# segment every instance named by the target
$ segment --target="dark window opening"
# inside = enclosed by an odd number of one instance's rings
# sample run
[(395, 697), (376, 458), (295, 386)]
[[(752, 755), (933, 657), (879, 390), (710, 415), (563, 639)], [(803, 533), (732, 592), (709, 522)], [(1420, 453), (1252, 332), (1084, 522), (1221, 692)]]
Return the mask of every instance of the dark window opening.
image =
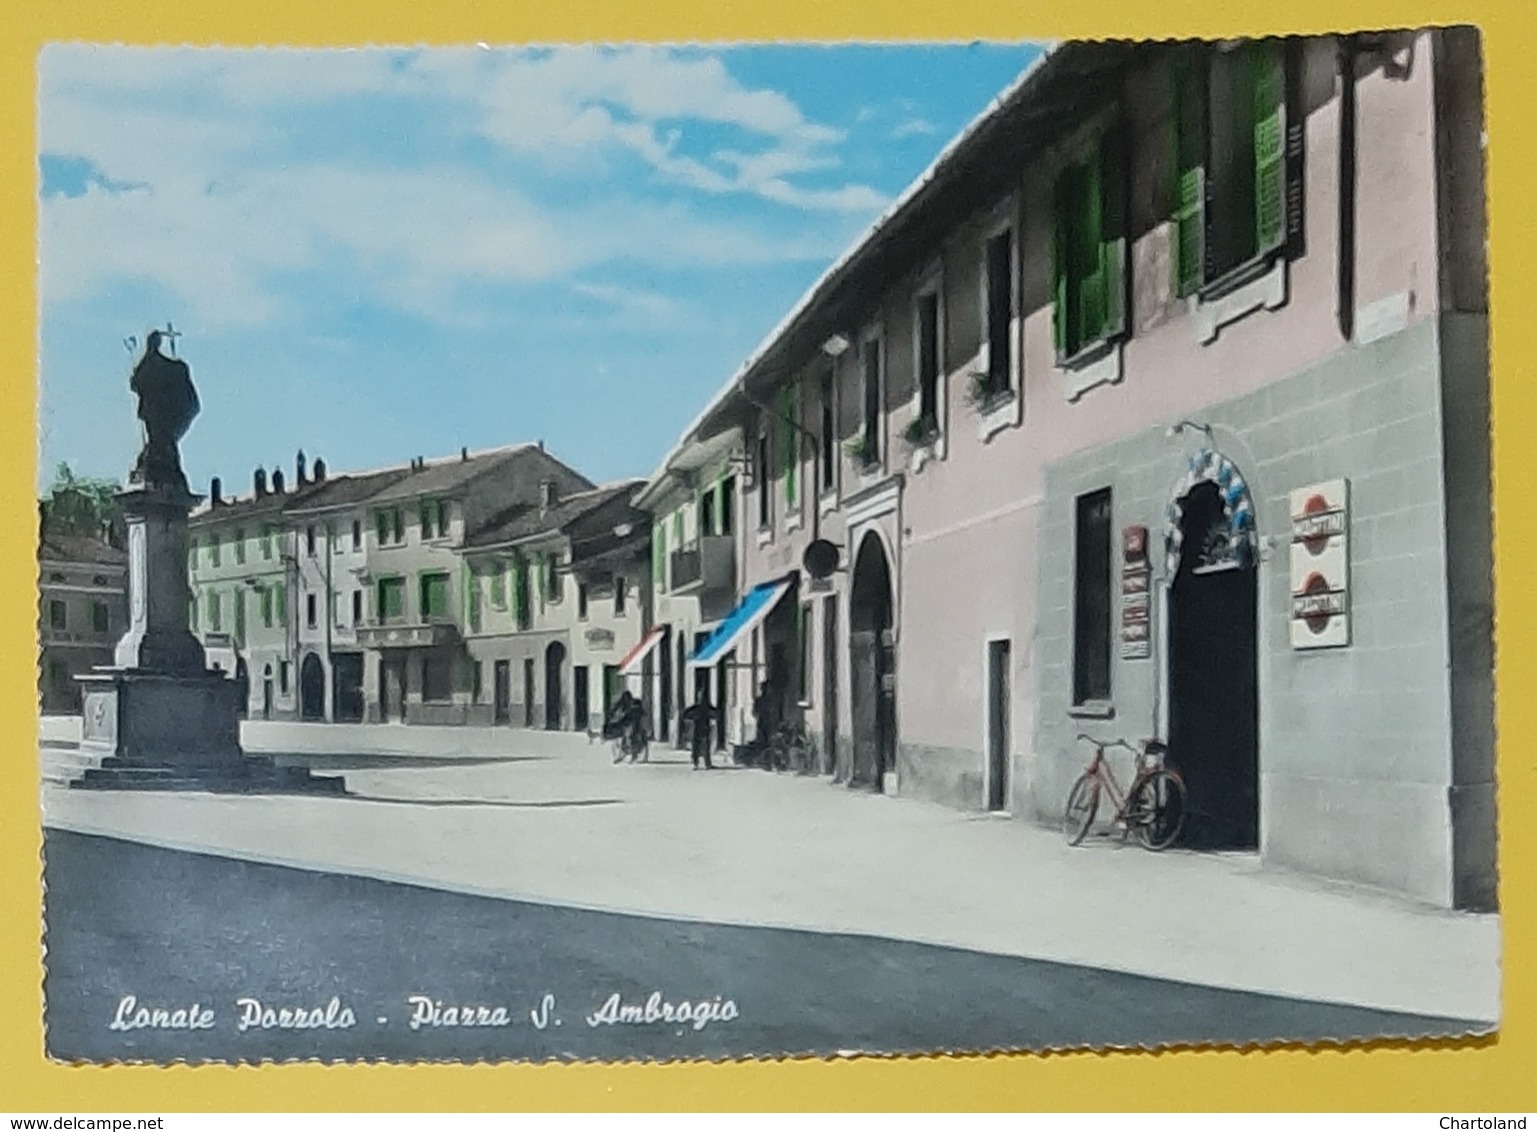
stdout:
[(724, 535), (730, 535), (734, 533), (734, 505), (736, 494), (736, 478), (732, 476), (723, 480), (720, 489), (720, 515), (719, 534)]
[(50, 604), (50, 626), (56, 630), (65, 630), (67, 626), (67, 610), (66, 603), (60, 600), (52, 600)]
[(1012, 361), (1012, 342), (1010, 332), (1013, 308), (1012, 270), (1013, 254), (1013, 230), (1006, 230), (986, 241), (986, 327), (988, 350), (987, 382), (989, 392), (1001, 392), (1011, 387)]
[(1073, 703), (1109, 702), (1111, 689), (1111, 491), (1107, 488), (1079, 498), (1077, 502), (1075, 563), (1073, 687)]
[(701, 537), (707, 537), (715, 535), (715, 524), (717, 509), (715, 488), (706, 491), (701, 495), (698, 506), (699, 533)]
[(307, 627), (314, 629), (318, 622), (318, 608), (317, 597), (313, 593), (306, 596), (306, 617)]
[(868, 340), (863, 346), (862, 367), (862, 444), (860, 454), (865, 465), (876, 464), (880, 459), (881, 403), (881, 341), (877, 338)]
[(758, 437), (755, 472), (757, 478), (758, 514), (758, 524), (760, 529), (769, 527), (771, 522), (770, 499), (770, 442), (766, 431)]
[(627, 587), (627, 580), (623, 577), (615, 577), (614, 582), (614, 616), (624, 616), (626, 609)]
[(450, 659), (445, 657), (429, 657), (422, 660), (420, 669), (422, 700), (432, 702), (441, 702), (450, 700), (452, 696), (452, 665)]
[(588, 615), (588, 585), (584, 582), (578, 583), (577, 594), (577, 609), (579, 619), (585, 620)]
[(354, 520), (352, 524), (352, 549), (357, 550), (361, 548), (362, 544), (362, 525), (360, 521)]
[(836, 446), (835, 387), (833, 376), (829, 374), (822, 377), (820, 385), (820, 469), (821, 489), (825, 492), (831, 491), (835, 483)]
[(939, 297), (936, 291), (920, 296), (917, 306), (918, 340), (919, 420), (930, 431), (937, 430), (939, 421), (938, 391), (940, 367), (939, 344)]
[(315, 526), (311, 525), (306, 528), (306, 550), (309, 555), (313, 556), (316, 552), (316, 530)]
[(105, 633), (109, 631), (110, 625), (109, 608), (105, 602), (94, 602), (92, 606), (92, 623), (93, 631), (97, 633)]
[(357, 624), (361, 622), (363, 618), (363, 593), (361, 589), (355, 589), (352, 594), (352, 623)]

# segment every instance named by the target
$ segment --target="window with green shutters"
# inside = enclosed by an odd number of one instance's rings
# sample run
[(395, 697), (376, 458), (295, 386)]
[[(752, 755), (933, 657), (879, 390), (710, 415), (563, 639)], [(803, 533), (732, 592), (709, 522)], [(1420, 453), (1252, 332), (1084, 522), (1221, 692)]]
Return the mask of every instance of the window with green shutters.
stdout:
[(421, 574), (419, 580), (419, 594), (421, 615), (424, 620), (432, 620), (446, 618), (449, 614), (449, 576), (445, 571)]
[(1173, 204), (1175, 229), (1175, 285), (1179, 295), (1191, 295), (1264, 263), (1285, 247), (1292, 228), (1301, 219), (1289, 214), (1289, 199), (1300, 205), (1300, 186), (1290, 186), (1287, 120), (1288, 82), (1287, 48), (1281, 41), (1267, 40), (1240, 44), (1230, 48), (1203, 47), (1189, 49), (1175, 66), (1175, 179)]
[(780, 414), (783, 422), (780, 430), (780, 456), (782, 468), (785, 499), (788, 508), (795, 508), (797, 496), (797, 476), (800, 458), (799, 414), (796, 388), (793, 383), (785, 386), (780, 393)]
[(286, 583), (277, 583), (273, 588), (275, 612), (275, 621), (280, 625), (286, 624)]
[(273, 532), (271, 526), (262, 526), (260, 533), (261, 553), (264, 560), (271, 560), (273, 553)]
[(1053, 322), (1057, 358), (1068, 359), (1125, 332), (1126, 247), (1124, 216), (1125, 182), (1119, 155), (1122, 148), (1114, 133), (1096, 135), (1087, 144), (1079, 159), (1065, 166), (1058, 175), (1054, 195), (1054, 289)]
[(502, 567), (498, 564), (489, 576), (490, 602), (492, 607), (499, 610), (506, 608), (507, 601), (506, 584), (506, 576)]
[(434, 538), (436, 534), (434, 526), (436, 511), (433, 505), (429, 502), (420, 503), (419, 512), (420, 536), (424, 541)]
[(233, 541), (235, 560), (237, 564), (244, 564), (246, 561), (246, 537), (244, 529), (236, 529), (233, 535)]
[(403, 619), (405, 614), (405, 579), (398, 577), (382, 578), (377, 582), (376, 605), (378, 618), (381, 623), (397, 622)]
[(274, 625), (273, 608), (273, 594), (271, 589), (263, 587), (259, 592), (258, 601), (260, 619), (264, 628), (270, 628)]
[(221, 632), (220, 597), (217, 591), (210, 590), (206, 596), (207, 616), (209, 632)]
[(246, 631), (246, 603), (244, 590), (238, 588), (232, 592), (233, 610), (233, 630), (236, 643), (243, 645)]
[(531, 627), (532, 609), (529, 569), (529, 562), (520, 555), (515, 558), (513, 565), (513, 611), (515, 624), (519, 630), (527, 630)]

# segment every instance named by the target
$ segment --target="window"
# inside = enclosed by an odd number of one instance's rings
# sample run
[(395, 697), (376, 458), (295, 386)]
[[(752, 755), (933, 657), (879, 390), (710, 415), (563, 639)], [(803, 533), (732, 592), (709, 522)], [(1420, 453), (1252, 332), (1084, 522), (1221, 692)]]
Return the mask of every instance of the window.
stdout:
[(514, 559), (513, 570), (513, 610), (515, 623), (520, 631), (531, 628), (532, 620), (531, 581), (528, 561), (520, 555)]
[(289, 690), (290, 676), (290, 662), (286, 660), (282, 660), (279, 666), (279, 689), (281, 694), (287, 695)]
[(835, 386), (833, 373), (828, 373), (821, 378), (819, 393), (820, 423), (820, 488), (823, 493), (831, 492), (835, 487), (836, 445)]
[(403, 619), (405, 614), (405, 579), (398, 577), (379, 579), (377, 586), (377, 613), (380, 623), (397, 622)]
[(192, 537), (189, 541), (188, 556), (189, 568), (195, 569), (197, 565), (199, 545), (199, 541), (196, 537)]
[(235, 560), (237, 564), (244, 564), (246, 561), (246, 548), (245, 541), (246, 537), (244, 529), (235, 529), (233, 536), (233, 543)]
[(794, 511), (797, 505), (798, 474), (800, 461), (799, 405), (796, 386), (792, 383), (782, 389), (780, 397), (780, 452), (787, 514)]
[(52, 629), (61, 631), (67, 629), (67, 607), (65, 602), (61, 600), (51, 600), (50, 605), (50, 625)]
[(420, 614), (424, 620), (446, 618), (449, 613), (449, 575), (445, 572), (435, 572), (421, 575), (419, 581)]
[(106, 576), (100, 575), (94, 575), (92, 581), (93, 586), (102, 587), (109, 585), (109, 580)]
[(1070, 359), (1100, 343), (1122, 335), (1125, 328), (1126, 247), (1124, 217), (1125, 177), (1120, 162), (1121, 145), (1113, 133), (1091, 139), (1083, 156), (1059, 172), (1054, 194), (1054, 287), (1053, 326), (1058, 360)]
[(767, 529), (771, 522), (769, 437), (766, 429), (758, 436), (755, 469), (758, 504), (758, 525), (760, 529)]
[(209, 551), (210, 566), (217, 567), (221, 565), (221, 546), (219, 536), (216, 534), (210, 537)]
[(275, 612), (275, 621), (280, 625), (285, 625), (287, 620), (286, 607), (286, 583), (277, 583), (273, 588)]
[(588, 588), (586, 582), (579, 582), (577, 590), (577, 605), (578, 617), (583, 620), (587, 619), (588, 613)]
[(92, 628), (95, 633), (102, 634), (107, 633), (110, 628), (110, 617), (108, 605), (104, 602), (97, 601), (92, 603)]
[(195, 595), (189, 598), (188, 611), (189, 628), (194, 632), (198, 631), (199, 627), (199, 605)]
[(352, 622), (355, 626), (363, 621), (363, 591), (360, 589), (355, 589), (352, 593), (351, 607), (352, 609)]
[(353, 550), (359, 550), (362, 546), (362, 525), (360, 520), (353, 520), (351, 530), (351, 546)]
[(716, 488), (711, 488), (700, 495), (698, 506), (698, 517), (700, 538), (709, 537), (715, 535), (715, 524), (717, 511), (716, 494)]
[(306, 595), (306, 626), (312, 629), (317, 627), (318, 621), (318, 605), (317, 596), (313, 593)]
[(734, 476), (729, 476), (722, 480), (720, 491), (720, 512), (719, 533), (724, 536), (733, 534), (734, 529), (734, 502), (736, 495), (736, 480)]
[(1176, 281), (1178, 294), (1191, 295), (1269, 256), (1284, 245), (1290, 224), (1300, 224), (1300, 215), (1288, 215), (1288, 199), (1301, 200), (1301, 187), (1288, 184), (1286, 99), (1288, 75), (1283, 45), (1275, 40), (1191, 50), (1176, 73), (1178, 174), (1175, 220), (1177, 230)]
[(544, 601), (551, 603), (561, 600), (558, 569), (558, 556), (552, 553), (543, 556), (541, 561), (542, 571), (542, 596)]
[(449, 509), (447, 501), (437, 501), (436, 506), (436, 525), (438, 537), (445, 538), (449, 536)]
[(1013, 280), (1014, 234), (1012, 228), (1006, 228), (987, 239), (984, 252), (984, 280), (985, 294), (984, 309), (986, 364), (983, 371), (986, 394), (991, 395), (1001, 394), (1013, 387), (1013, 343), (1011, 331), (1014, 306)]
[(1111, 509), (1111, 491), (1107, 488), (1081, 497), (1077, 500), (1075, 562), (1073, 688), (1073, 701), (1075, 705), (1109, 702), (1111, 689), (1111, 586), (1112, 582)]
[(273, 594), (270, 589), (264, 588), (259, 591), (259, 615), (264, 628), (270, 628), (274, 625), (273, 610)]
[(615, 617), (625, 616), (627, 591), (627, 579), (621, 576), (614, 579), (614, 595), (613, 600)]
[(798, 703), (808, 703), (812, 662), (811, 649), (811, 626), (810, 605), (800, 604), (797, 608), (796, 624), (797, 646), (796, 669), (794, 675), (794, 695)]
[(271, 527), (264, 525), (260, 531), (261, 554), (264, 560), (270, 560), (273, 555), (273, 532)]
[(311, 556), (316, 555), (316, 528), (313, 524), (306, 527), (306, 553)]
[(483, 698), (483, 663), (479, 661), (474, 661), (472, 671), (472, 701), (479, 704)]
[(390, 543), (391, 529), (389, 513), (385, 511), (380, 511), (375, 513), (376, 539), (379, 544), (384, 545)]
[(881, 339), (873, 335), (863, 343), (861, 354), (861, 420), (862, 430), (856, 455), (860, 464), (867, 467), (877, 464), (881, 458), (881, 416), (882, 402), (881, 379)]
[(507, 598), (506, 575), (502, 567), (498, 564), (494, 566), (489, 578), (490, 602), (493, 608), (500, 610), (506, 608)]
[(918, 397), (917, 416), (919, 432), (927, 435), (937, 432), (939, 427), (939, 376), (941, 367), (939, 333), (939, 294), (936, 289), (920, 294), (915, 309)]
[(435, 520), (436, 510), (433, 504), (429, 502), (423, 502), (419, 509), (419, 518), (421, 537), (424, 541), (435, 538)]
[(245, 590), (238, 588), (231, 593), (233, 612), (233, 632), (237, 644), (243, 644), (246, 630), (246, 609)]
[(479, 575), (471, 574), (469, 580), (469, 590), (467, 595), (468, 605), (468, 619), (470, 632), (480, 632), (483, 624), (483, 592)]
[(221, 611), (219, 594), (215, 591), (209, 591), (206, 596), (207, 618), (209, 632), (221, 632)]
[(400, 508), (377, 511), (375, 518), (377, 541), (382, 545), (398, 544), (404, 541), (403, 515)]

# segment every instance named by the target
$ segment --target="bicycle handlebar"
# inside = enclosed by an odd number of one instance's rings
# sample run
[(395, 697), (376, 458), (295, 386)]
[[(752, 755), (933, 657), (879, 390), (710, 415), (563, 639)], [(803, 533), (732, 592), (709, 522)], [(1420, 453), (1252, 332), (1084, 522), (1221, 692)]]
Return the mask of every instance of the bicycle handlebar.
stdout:
[(1085, 733), (1077, 733), (1076, 740), (1087, 742), (1101, 749), (1116, 747), (1123, 748), (1135, 754), (1140, 754), (1139, 748), (1124, 739), (1115, 739), (1105, 740), (1097, 739)]

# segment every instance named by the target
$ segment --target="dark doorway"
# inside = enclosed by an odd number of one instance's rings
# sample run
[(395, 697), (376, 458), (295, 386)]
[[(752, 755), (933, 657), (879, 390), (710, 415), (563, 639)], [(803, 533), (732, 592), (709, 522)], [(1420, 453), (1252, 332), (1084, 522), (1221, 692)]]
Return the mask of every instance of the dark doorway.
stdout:
[(550, 730), (559, 730), (562, 726), (562, 710), (564, 702), (563, 672), (566, 656), (566, 648), (562, 642), (554, 641), (547, 646), (545, 654), (545, 729)]
[(250, 678), (247, 663), (243, 657), (237, 657), (236, 665), (235, 680), (237, 686), (238, 706), (238, 718), (245, 719), (249, 716)]
[(262, 719), (271, 720), (274, 695), (272, 672), (272, 668), (270, 664), (264, 666), (262, 705)]
[(361, 722), (364, 716), (363, 674), (364, 670), (363, 656), (359, 653), (341, 653), (333, 655), (333, 679), (335, 687), (335, 700), (332, 717), (339, 722)]
[(715, 745), (718, 750), (725, 750), (727, 743), (727, 722), (730, 706), (731, 675), (735, 670), (735, 652), (723, 657), (716, 670), (716, 693), (714, 697), (715, 714)]
[(822, 708), (823, 731), (822, 772), (830, 775), (836, 773), (837, 763), (838, 687), (838, 597), (830, 594), (823, 602), (823, 642), (824, 650)]
[(850, 602), (850, 659), (852, 740), (853, 744), (850, 785), (882, 790), (885, 775), (894, 771), (895, 675), (892, 654), (893, 609), (891, 575), (884, 546), (872, 532), (862, 540), (854, 566)]
[(1188, 815), (1182, 840), (1188, 847), (1213, 849), (1252, 849), (1258, 846), (1258, 707), (1256, 619), (1256, 572), (1251, 562), (1233, 558), (1228, 549), (1229, 522), (1215, 484), (1207, 482), (1195, 486), (1183, 501), (1181, 558), (1169, 598), (1169, 761), (1183, 775), (1189, 795)]
[(530, 728), (534, 727), (536, 716), (536, 664), (534, 659), (527, 657), (524, 661), (524, 686), (523, 690), (524, 704), (524, 726)]
[(307, 721), (323, 720), (325, 713), (325, 675), (323, 663), (316, 653), (308, 653), (301, 664), (300, 683), (301, 719)]
[(658, 686), (658, 737), (664, 741), (669, 740), (670, 732), (672, 682), (671, 659), (671, 626), (663, 629), (656, 655), (656, 661), (659, 667)]
[(494, 723), (504, 725), (510, 723), (510, 661), (503, 659), (495, 661), (493, 680), (493, 715)]
[(405, 716), (406, 682), (406, 666), (404, 657), (392, 657), (383, 661), (380, 668), (380, 712), (382, 721), (399, 720), (403, 721)]
[(581, 665), (573, 667), (573, 730), (587, 730), (591, 728), (590, 689), (590, 666)]
[(1011, 646), (1008, 640), (988, 641), (987, 725), (988, 747), (987, 792), (986, 804), (989, 811), (1003, 811), (1008, 809), (1009, 798), (1010, 742), (1010, 670)]
[(683, 713), (687, 705), (686, 694), (687, 682), (685, 678), (687, 649), (685, 635), (681, 632), (677, 635), (676, 646), (676, 678), (675, 683), (677, 715), (679, 722), (676, 735), (675, 745), (680, 749), (686, 744), (687, 738), (683, 724)]

